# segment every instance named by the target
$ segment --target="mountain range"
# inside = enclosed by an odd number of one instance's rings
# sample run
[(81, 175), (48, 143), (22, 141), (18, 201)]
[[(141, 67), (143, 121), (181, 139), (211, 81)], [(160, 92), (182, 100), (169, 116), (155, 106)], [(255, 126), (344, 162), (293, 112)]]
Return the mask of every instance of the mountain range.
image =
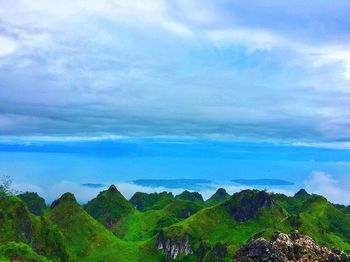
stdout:
[[(169, 192), (151, 193), (136, 192), (132, 198), (128, 201), (113, 184), (84, 205), (79, 204), (72, 193), (66, 193), (47, 207), (45, 200), (33, 192), (0, 197), (0, 261), (163, 261), (167, 260), (186, 261), (247, 261), (263, 261), (263, 256), (266, 261), (286, 261), (270, 259), (278, 253), (282, 257), (305, 257), (310, 251), (313, 255), (316, 249), (333, 254), (331, 261), (349, 261), (346, 254), (350, 249), (350, 217), (347, 213), (348, 207), (333, 204), (323, 197), (301, 190), (292, 197), (258, 190), (246, 190), (230, 195), (222, 188), (218, 189), (215, 194), (205, 201), (199, 193), (186, 191), (176, 196)], [(294, 241), (292, 245), (300, 247), (302, 241), (314, 241), (315, 245), (304, 249), (302, 256), (276, 245), (287, 236)], [(273, 247), (274, 252), (256, 253), (266, 247)], [(322, 262), (322, 254), (316, 256)], [(342, 251), (334, 251), (334, 247)], [(285, 241), (285, 245), (292, 242)]]

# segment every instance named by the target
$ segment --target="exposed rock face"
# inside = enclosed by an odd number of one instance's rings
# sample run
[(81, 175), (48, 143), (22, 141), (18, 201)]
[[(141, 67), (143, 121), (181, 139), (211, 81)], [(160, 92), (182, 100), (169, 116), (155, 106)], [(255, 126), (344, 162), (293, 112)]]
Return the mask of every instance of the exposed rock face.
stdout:
[(275, 203), (271, 196), (267, 192), (263, 191), (251, 190), (244, 190), (240, 192), (235, 194), (234, 194), (230, 201), (225, 203), (228, 207), (235, 220), (239, 222), (243, 222), (256, 217), (258, 213), (258, 211), (266, 206), (272, 208)]
[(263, 238), (254, 239), (249, 241), (247, 245), (243, 247), (238, 251), (233, 259), (233, 262), (252, 262), (259, 261), (282, 262), (289, 262), (293, 261), (304, 262), (312, 261), (325, 262), (343, 262), (350, 261), (350, 257), (340, 250), (338, 249), (330, 249), (320, 246), (311, 238), (296, 232), (296, 233), (287, 234), (281, 233), (275, 233), (269, 242)]
[(189, 240), (189, 236), (187, 235), (179, 239), (171, 238), (166, 238), (163, 232), (160, 232), (157, 238), (156, 247), (158, 250), (162, 250), (165, 254), (165, 260), (173, 260), (177, 258), (179, 254), (188, 255), (193, 253)]

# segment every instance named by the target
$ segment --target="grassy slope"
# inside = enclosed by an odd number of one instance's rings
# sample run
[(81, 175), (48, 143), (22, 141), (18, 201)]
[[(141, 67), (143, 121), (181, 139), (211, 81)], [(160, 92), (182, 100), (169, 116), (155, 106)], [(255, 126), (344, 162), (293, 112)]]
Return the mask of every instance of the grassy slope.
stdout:
[(184, 191), (178, 195), (175, 196), (176, 199), (186, 200), (196, 202), (204, 203), (204, 202), (203, 198), (201, 194), (197, 192), (191, 192), (187, 190)]
[(52, 223), (43, 217), (38, 217), (32, 214), (21, 200), (17, 197), (13, 197), (0, 198), (0, 244), (5, 244), (9, 242), (21, 242), (29, 244), (38, 254), (46, 256), (54, 260), (58, 260), (59, 259), (63, 261), (67, 260), (67, 255), (62, 235)]
[(201, 211), (189, 218), (183, 221), (171, 226), (165, 230), (166, 235), (179, 238), (186, 234), (190, 234), (190, 239), (194, 240), (192, 244), (195, 250), (199, 247), (200, 241), (207, 241), (212, 244), (219, 243), (225, 243), (229, 245), (229, 256), (231, 257), (236, 250), (251, 237), (256, 234), (263, 231), (265, 236), (270, 236), (274, 231), (281, 230), (286, 230), (286, 225), (282, 222), (285, 220), (285, 216), (276, 209), (265, 208), (259, 211), (259, 215), (258, 218), (249, 220), (245, 222), (236, 222), (225, 206), (222, 204), (211, 208), (207, 208)]
[(34, 252), (30, 246), (24, 243), (12, 242), (11, 242), (1, 245), (0, 246), (0, 261), (4, 262), (17, 261), (38, 262), (49, 262), (50, 260), (43, 256), (39, 255), (35, 252)]
[(199, 211), (203, 206), (198, 203), (184, 200), (174, 199), (171, 203), (161, 210), (150, 210), (143, 212), (137, 210), (132, 213), (119, 223), (113, 232), (121, 238), (128, 241), (141, 241), (146, 240), (154, 236), (164, 227), (169, 226), (182, 220)]
[[(337, 209), (330, 203), (322, 197), (318, 196), (307, 197), (306, 199), (300, 199), (288, 197), (279, 198), (278, 196), (272, 196), (275, 204), (258, 210), (255, 217), (242, 222), (237, 222), (233, 217), (228, 204), (232, 199), (222, 204), (209, 208), (204, 209), (185, 220), (171, 226), (165, 229), (165, 233), (167, 237), (176, 238), (180, 238), (186, 234), (190, 236), (192, 247), (196, 250), (199, 246), (201, 241), (205, 241), (212, 244), (223, 242), (229, 245), (229, 256), (231, 257), (236, 250), (250, 238), (256, 234), (260, 234), (267, 238), (275, 231), (289, 232), (296, 229), (312, 237), (321, 244), (329, 247), (336, 246), (349, 251), (350, 239), (350, 218)], [(292, 217), (297, 219), (297, 223), (292, 223)]]
[[(54, 204), (55, 206), (45, 215), (57, 225), (63, 233), (65, 240), (68, 245), (72, 261), (129, 261), (141, 261), (140, 255), (144, 255), (146, 259), (148, 255), (149, 261), (154, 261), (153, 256), (158, 256), (156, 254), (148, 252), (139, 244), (125, 242), (119, 239), (89, 215), (78, 204), (72, 194), (66, 193)], [(144, 249), (143, 254), (139, 251)]]
[(208, 206), (213, 206), (228, 200), (232, 197), (226, 192), (226, 190), (222, 188), (219, 188), (210, 198), (205, 201), (205, 204)]
[(107, 228), (113, 229), (119, 221), (125, 217), (130, 213), (135, 210), (131, 203), (126, 199), (124, 197), (117, 189), (113, 184), (108, 190), (100, 192), (97, 197), (88, 202), (85, 206), (85, 210), (94, 218), (102, 224)]
[(281, 195), (276, 195), (279, 204), (285, 208), (294, 219), (296, 224), (294, 228), (305, 234), (309, 235), (322, 245), (330, 247), (335, 246), (339, 247), (345, 250), (350, 250), (350, 217), (341, 212), (323, 197), (316, 195), (308, 195), (301, 197), (288, 197)]
[[(40, 218), (29, 213), (22, 201), (15, 197), (8, 198), (10, 203), (0, 202), (0, 217), (5, 215), (18, 213), (17, 208), (21, 207), (21, 218), (29, 217), (32, 221), (34, 232), (47, 232), (38, 229), (54, 226), (47, 220), (54, 222), (62, 232), (72, 261), (162, 261), (162, 253), (155, 250), (155, 242), (157, 233), (162, 230), (168, 238), (180, 238), (185, 235), (189, 235), (192, 247), (195, 251), (203, 244), (210, 246), (207, 256), (209, 256), (213, 246), (223, 243), (228, 246), (228, 262), (232, 257), (235, 251), (251, 237), (257, 234), (269, 238), (274, 231), (288, 232), (297, 229), (303, 233), (309, 235), (321, 244), (329, 247), (336, 246), (346, 250), (350, 250), (350, 216), (344, 214), (322, 197), (314, 195), (301, 194), (296, 197), (289, 197), (277, 194), (270, 195), (266, 200), (268, 194), (255, 191), (248, 190), (243, 193), (236, 194), (229, 200), (211, 207), (203, 208), (204, 203), (175, 199), (163, 209), (141, 212), (134, 209), (123, 216), (112, 230), (119, 238), (114, 235), (89, 215), (84, 210), (76, 201), (72, 194), (66, 194), (53, 204), (53, 208), (47, 211), (44, 217)], [(11, 219), (1, 226), (0, 243), (6, 243), (10, 241), (23, 241), (18, 230), (23, 222), (16, 222), (13, 214)], [(39, 255), (25, 247), (14, 246), (13, 250), (32, 256)], [(42, 240), (41, 249), (52, 256), (52, 247)], [(251, 211), (259, 201), (268, 203), (267, 199), (272, 199), (273, 204), (264, 204), (263, 208), (255, 209), (253, 213)], [(196, 261), (196, 256), (179, 257), (185, 261)], [(235, 217), (238, 213), (249, 218), (239, 222)], [(23, 209), (27, 211), (23, 213)]]
[(30, 211), (34, 214), (39, 216), (43, 215), (46, 209), (46, 207), (45, 200), (36, 193), (34, 192), (27, 192), (17, 195), (27, 206)]
[(130, 201), (137, 209), (141, 211), (154, 210), (158, 210), (162, 209), (167, 205), (171, 203), (174, 199), (174, 198), (173, 194), (168, 192), (152, 193), (147, 193), (137, 192), (131, 197)]

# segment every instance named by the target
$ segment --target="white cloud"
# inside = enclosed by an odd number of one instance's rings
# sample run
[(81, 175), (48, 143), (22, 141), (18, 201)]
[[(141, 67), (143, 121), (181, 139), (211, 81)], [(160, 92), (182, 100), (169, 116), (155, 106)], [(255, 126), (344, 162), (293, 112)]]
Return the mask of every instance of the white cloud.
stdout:
[(350, 46), (334, 46), (330, 45), (330, 46), (319, 47), (317, 48), (309, 47), (304, 51), (310, 54), (315, 54), (316, 58), (317, 58), (315, 62), (314, 63), (315, 66), (322, 66), (331, 63), (335, 63), (339, 62), (343, 63), (344, 68), (343, 72), (343, 76), (348, 79), (350, 79), (350, 52), (349, 50)]
[(0, 57), (2, 56), (6, 56), (11, 54), (15, 52), (18, 47), (18, 43), (13, 39), (12, 38), (0, 35)]
[(0, 14), (3, 20), (15, 26), (23, 26), (31, 28), (52, 30), (63, 29), (69, 30), (70, 27), (77, 25), (81, 26), (85, 22), (92, 20), (90, 18), (107, 20), (125, 25), (141, 28), (158, 27), (179, 35), (187, 36), (191, 34), (191, 30), (185, 25), (173, 18), (168, 11), (167, 2), (162, 0), (150, 0), (132, 1), (116, 0), (112, 1), (108, 0), (95, 0), (87, 2), (82, 0), (72, 1), (65, 0), (61, 1), (52, 1), (40, 0), (33, 2), (19, 0), (11, 2), (11, 6), (7, 3), (3, 3), (0, 9)]
[(305, 188), (308, 192), (318, 194), (323, 196), (330, 201), (334, 203), (349, 205), (350, 203), (350, 194), (349, 187), (342, 185), (342, 186), (329, 174), (324, 172), (316, 171), (312, 173), (310, 178), (304, 182)]
[(344, 68), (343, 73), (343, 77), (350, 79), (350, 56), (349, 45), (336, 45), (320, 43), (321, 44), (310, 44), (306, 43), (301, 40), (297, 40), (283, 36), (279, 33), (275, 33), (264, 28), (234, 27), (231, 28), (207, 31), (208, 37), (218, 46), (226, 47), (232, 45), (241, 45), (247, 48), (248, 52), (263, 51), (271, 51), (273, 48), (288, 49), (298, 53), (304, 56), (303, 60), (311, 60), (310, 66), (319, 67), (333, 63), (343, 63)]
[(209, 38), (215, 42), (219, 46), (223, 45), (225, 46), (235, 44), (246, 46), (250, 52), (259, 51), (259, 50), (268, 51), (275, 47), (284, 46), (289, 43), (285, 39), (278, 35), (271, 33), (266, 30), (249, 28), (229, 28), (231, 29), (216, 30), (208, 31), (207, 33)]

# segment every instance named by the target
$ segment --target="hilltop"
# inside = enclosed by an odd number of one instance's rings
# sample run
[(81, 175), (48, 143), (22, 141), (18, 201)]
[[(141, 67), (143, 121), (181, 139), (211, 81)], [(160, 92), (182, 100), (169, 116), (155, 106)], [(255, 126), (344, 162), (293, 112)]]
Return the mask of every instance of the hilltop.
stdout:
[[(327, 248), (333, 252), (333, 247), (346, 251), (350, 250), (350, 217), (342, 211), (345, 207), (332, 204), (322, 196), (310, 194), (302, 189), (292, 197), (255, 190), (244, 190), (231, 196), (222, 188), (218, 189), (206, 202), (198, 192), (185, 191), (175, 197), (169, 192), (149, 193), (138, 192), (128, 201), (113, 184), (106, 190), (101, 192), (84, 206), (80, 205), (72, 193), (66, 193), (52, 203), (49, 208), (43, 206), (44, 200), (35, 193), (23, 193), (19, 197), (11, 196), (0, 198), (0, 223), (2, 231), (0, 238), (0, 258), (4, 260), (10, 257), (31, 261), (125, 261), (162, 261), (166, 260), (189, 261), (231, 261), (235, 259), (255, 259), (247, 257), (252, 247), (262, 243), (266, 246), (274, 246), (277, 231), (287, 235), (297, 231), (303, 235), (302, 239), (312, 239), (317, 247)], [(346, 254), (338, 251), (333, 254)], [(272, 239), (269, 243), (266, 239)]]

